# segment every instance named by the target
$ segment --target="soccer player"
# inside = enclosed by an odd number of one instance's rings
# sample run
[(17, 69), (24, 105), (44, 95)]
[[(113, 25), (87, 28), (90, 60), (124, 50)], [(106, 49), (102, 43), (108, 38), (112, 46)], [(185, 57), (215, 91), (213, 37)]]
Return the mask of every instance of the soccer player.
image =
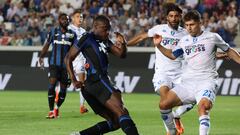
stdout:
[[(81, 27), (82, 22), (83, 20), (83, 16), (81, 12), (82, 11), (78, 9), (74, 11), (72, 15), (72, 24), (70, 24), (68, 28), (72, 30), (77, 34), (77, 38), (80, 39), (82, 35), (82, 34), (86, 32), (86, 30)], [(83, 53), (79, 53), (79, 54), (75, 59), (73, 62), (73, 66), (74, 72), (76, 77), (79, 81), (84, 82), (85, 78), (85, 66), (84, 68), (85, 62), (86, 60), (82, 54)], [(80, 89), (79, 88), (80, 104), (80, 113), (82, 114), (88, 112), (87, 108), (84, 105), (85, 100)]]
[(183, 19), (187, 30), (189, 34), (180, 39), (178, 47), (173, 50), (174, 51), (164, 48), (160, 43), (163, 37), (159, 36), (153, 37), (154, 43), (161, 52), (166, 56), (171, 59), (175, 59), (181, 56), (183, 56), (185, 60), (185, 64), (183, 67), (183, 72), (181, 76), (182, 81), (169, 91), (166, 94), (166, 98), (160, 102), (160, 107), (162, 114), (162, 119), (166, 124), (170, 132), (170, 135), (176, 135), (176, 129), (173, 120), (172, 108), (179, 105), (193, 103), (197, 103), (198, 107), (199, 123), (199, 135), (205, 135), (209, 134), (210, 126), (210, 111), (213, 106), (216, 97), (217, 89), (217, 81), (218, 75), (216, 67), (216, 54), (217, 47), (224, 51), (229, 58), (240, 64), (240, 56), (238, 52), (233, 49), (216, 33), (202, 31), (201, 26), (201, 17), (198, 11), (192, 10), (185, 14)]
[[(111, 27), (109, 19), (103, 15), (99, 15), (94, 19), (91, 33), (87, 33), (82, 36), (78, 43), (73, 46), (70, 50), (68, 54), (65, 58), (65, 60), (70, 77), (75, 87), (85, 87), (82, 91), (84, 97), (94, 112), (107, 120), (100, 122), (93, 126), (78, 132), (72, 133), (72, 135), (98, 135), (106, 133), (117, 130), (121, 127), (123, 131), (127, 135), (138, 135), (137, 129), (133, 121), (129, 115), (127, 108), (124, 107), (122, 99), (120, 90), (113, 86), (109, 79), (108, 74), (108, 53), (111, 53), (123, 59), (126, 55), (126, 43), (123, 36), (119, 33), (115, 33), (116, 35), (116, 42), (113, 44), (108, 38)], [(83, 84), (75, 78), (73, 70), (72, 62), (79, 52), (83, 52), (82, 53), (86, 59), (87, 67), (86, 65), (87, 76), (86, 80)]]
[[(182, 11), (176, 4), (170, 3), (165, 6), (166, 10), (167, 20), (167, 24), (165, 24), (157, 25), (148, 30), (148, 32), (139, 34), (130, 40), (127, 45), (130, 46), (136, 45), (139, 42), (148, 38), (151, 38), (156, 35), (160, 35), (162, 36), (162, 40), (161, 45), (168, 49), (173, 49), (177, 46), (179, 41), (183, 36), (187, 35), (187, 31), (183, 28), (179, 26), (180, 24)], [(155, 63), (155, 71), (154, 76), (152, 81), (155, 89), (156, 93), (160, 95), (160, 101), (159, 103), (166, 98), (166, 92), (167, 92), (177, 84), (180, 82), (180, 76), (182, 72), (182, 58), (176, 59), (177, 60), (172, 60), (163, 55), (155, 46), (155, 52), (156, 56)], [(192, 109), (194, 105), (191, 104), (187, 105), (181, 106), (176, 109), (174, 114), (176, 126), (179, 134), (181, 134), (184, 132), (184, 128), (181, 122), (180, 121), (180, 116), (184, 113)]]
[[(58, 27), (51, 29), (51, 30), (48, 34), (47, 38), (40, 54), (39, 61), (40, 65), (43, 66), (44, 64), (43, 58), (46, 54), (48, 50), (50, 45), (52, 46), (52, 51), (50, 56), (49, 65), (49, 79), (48, 98), (48, 102), (50, 111), (49, 112), (47, 118), (51, 119), (53, 118), (57, 118), (59, 115), (59, 109), (63, 102), (64, 102), (66, 95), (66, 90), (68, 82), (68, 76), (66, 68), (66, 66), (64, 63), (64, 58), (75, 40), (76, 40), (77, 37), (74, 31), (68, 29), (69, 22), (69, 18), (66, 14), (62, 13), (63, 14), (60, 14), (58, 19), (59, 25)], [(60, 91), (58, 95), (59, 96), (58, 101), (54, 109), (54, 102), (56, 94), (55, 89), (57, 82), (60, 82)]]

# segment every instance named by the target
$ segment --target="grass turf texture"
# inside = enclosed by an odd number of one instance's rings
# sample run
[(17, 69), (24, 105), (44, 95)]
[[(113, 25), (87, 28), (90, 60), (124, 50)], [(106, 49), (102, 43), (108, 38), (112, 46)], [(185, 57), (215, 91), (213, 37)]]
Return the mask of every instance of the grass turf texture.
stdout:
[[(22, 92), (14, 91), (4, 91), (0, 93), (0, 134), (3, 135), (69, 135), (73, 131), (77, 131), (91, 126), (97, 122), (103, 120), (99, 116), (95, 115), (91, 109), (89, 113), (82, 115), (79, 112), (79, 94), (76, 92), (69, 92), (65, 102), (61, 108), (60, 113), (61, 118), (49, 120), (44, 117), (48, 114), (47, 92), (32, 92), (26, 91)], [(165, 131), (161, 120), (158, 108), (158, 103), (159, 97), (154, 94), (123, 94), (125, 104), (134, 120), (141, 135), (165, 135)], [(211, 114), (211, 135), (240, 135), (239, 125), (240, 121), (239, 115), (240, 109), (240, 97), (218, 96)], [(196, 110), (196, 106), (194, 109), (183, 116), (182, 118), (185, 128), (185, 135), (198, 135), (198, 118)], [(123, 132), (120, 130), (107, 134), (112, 135), (123, 135)]]

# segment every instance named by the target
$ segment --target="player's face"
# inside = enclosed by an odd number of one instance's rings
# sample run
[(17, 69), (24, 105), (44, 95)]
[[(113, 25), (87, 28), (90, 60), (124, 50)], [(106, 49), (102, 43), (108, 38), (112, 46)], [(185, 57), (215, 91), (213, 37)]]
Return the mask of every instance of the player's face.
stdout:
[(179, 25), (181, 18), (181, 14), (179, 12), (175, 11), (170, 11), (167, 16), (167, 21), (169, 26), (170, 24), (170, 27), (174, 28), (172, 29), (177, 29)]
[(69, 21), (67, 16), (64, 15), (60, 17), (59, 20), (59, 25), (64, 28), (65, 28), (69, 25)]
[(94, 34), (98, 36), (98, 38), (102, 39), (100, 40), (104, 40), (108, 39), (110, 28), (110, 24), (105, 24), (104, 22), (98, 21), (94, 23)]
[(83, 15), (79, 13), (75, 13), (72, 17), (72, 21), (74, 25), (79, 26), (80, 26), (83, 20)]
[(197, 22), (193, 20), (189, 20), (191, 21), (186, 21), (185, 23), (185, 27), (190, 35), (193, 36), (198, 36), (201, 32), (201, 22)]

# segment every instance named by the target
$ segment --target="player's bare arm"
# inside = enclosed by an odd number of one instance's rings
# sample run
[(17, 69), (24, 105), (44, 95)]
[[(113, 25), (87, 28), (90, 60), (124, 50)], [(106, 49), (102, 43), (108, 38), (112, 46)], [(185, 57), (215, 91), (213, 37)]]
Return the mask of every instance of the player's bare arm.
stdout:
[(127, 46), (136, 46), (139, 42), (143, 41), (148, 38), (148, 34), (146, 33), (141, 33), (137, 35), (128, 41)]
[(72, 63), (74, 59), (75, 59), (79, 52), (79, 50), (74, 46), (72, 46), (69, 51), (64, 60), (65, 64), (66, 64), (67, 70), (72, 81), (75, 88), (79, 88), (82, 87), (83, 83), (79, 81), (78, 82), (74, 74), (73, 67)]
[(226, 52), (228, 57), (233, 60), (239, 64), (240, 64), (240, 55), (235, 49), (231, 48), (229, 48), (227, 52)]
[(127, 50), (126, 45), (126, 41), (124, 37), (121, 33), (115, 32), (116, 40), (114, 44), (114, 45), (111, 46), (111, 51), (114, 55), (119, 57), (121, 58), (125, 58)]
[(167, 57), (173, 60), (177, 58), (173, 55), (173, 54), (171, 49), (167, 49), (160, 44), (162, 40), (162, 36), (158, 35), (155, 35), (153, 38), (153, 42), (155, 47), (156, 47)]
[(39, 57), (39, 61), (38, 61), (40, 65), (40, 66), (43, 70), (44, 66), (43, 68), (44, 64), (44, 60), (43, 59), (47, 52), (49, 48), (50, 44), (49, 42), (45, 42), (45, 43), (42, 49)]

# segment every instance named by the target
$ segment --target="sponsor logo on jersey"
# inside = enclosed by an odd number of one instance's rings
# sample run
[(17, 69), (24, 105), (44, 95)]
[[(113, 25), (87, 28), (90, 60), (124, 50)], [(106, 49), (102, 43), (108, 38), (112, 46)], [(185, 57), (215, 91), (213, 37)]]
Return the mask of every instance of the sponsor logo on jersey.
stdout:
[(180, 39), (168, 38), (163, 38), (161, 44), (164, 46), (169, 45), (176, 46), (178, 44), (179, 40)]
[(185, 53), (188, 55), (192, 53), (194, 53), (201, 52), (206, 50), (204, 44), (195, 44), (197, 45), (185, 46)]

